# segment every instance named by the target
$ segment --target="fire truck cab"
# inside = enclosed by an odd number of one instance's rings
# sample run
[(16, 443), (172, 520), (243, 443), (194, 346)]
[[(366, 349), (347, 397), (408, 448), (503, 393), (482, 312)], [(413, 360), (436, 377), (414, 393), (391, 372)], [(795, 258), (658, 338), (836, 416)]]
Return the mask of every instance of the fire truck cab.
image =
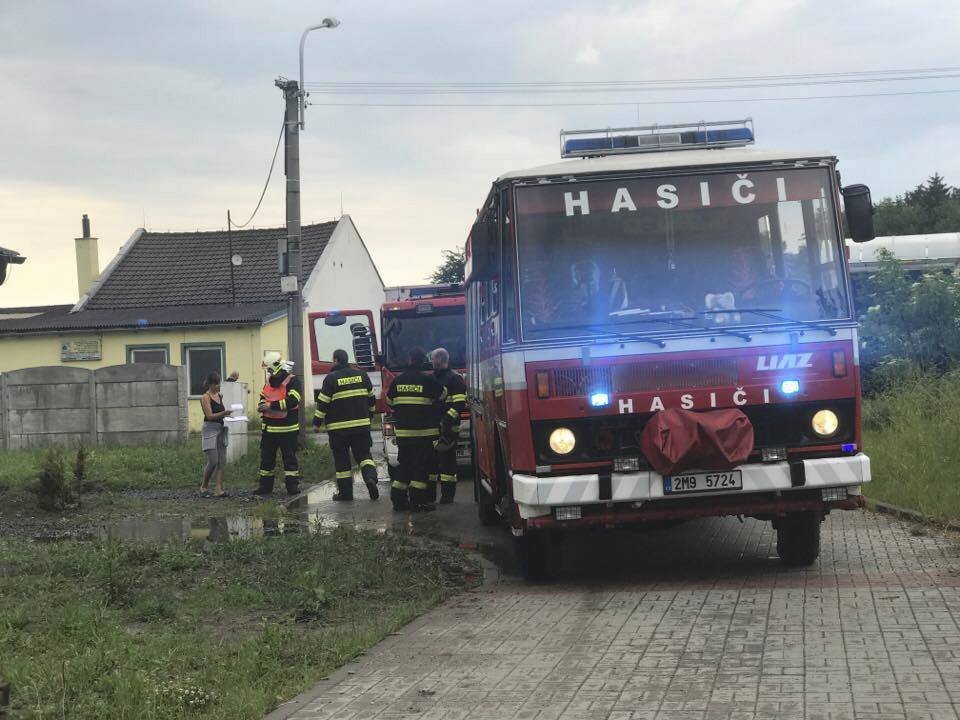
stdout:
[[(862, 507), (861, 486), (870, 481), (870, 463), (861, 446), (861, 405), (858, 342), (840, 220), (841, 195), (854, 241), (873, 238), (871, 195), (865, 185), (841, 187), (836, 158), (828, 152), (754, 150), (752, 120), (561, 133), (562, 162), (503, 174), (493, 184), (467, 241), (467, 373), (474, 448), (475, 493), (482, 522), (509, 524), (524, 573), (533, 578), (549, 569), (555, 532), (585, 527), (610, 527), (709, 516), (749, 516), (773, 522), (781, 560), (792, 565), (812, 564), (819, 554), (820, 524), (827, 512)], [(741, 455), (717, 456), (731, 446)]]
[[(463, 375), (465, 371), (465, 357), (466, 349), (464, 316), (465, 300), (463, 286), (455, 283), (385, 288), (386, 301), (381, 310), (381, 324), (383, 335), (383, 352), (379, 359), (382, 370), (382, 386), (385, 392), (394, 379), (407, 365), (407, 353), (416, 346), (428, 353), (439, 347), (446, 348), (450, 355), (450, 368)], [(385, 414), (383, 426), (383, 448), (391, 480), (396, 472), (398, 451), (391, 415)], [(460, 470), (468, 470), (471, 466), (470, 417), (467, 413), (461, 419), (460, 434), (457, 445), (457, 463)]]

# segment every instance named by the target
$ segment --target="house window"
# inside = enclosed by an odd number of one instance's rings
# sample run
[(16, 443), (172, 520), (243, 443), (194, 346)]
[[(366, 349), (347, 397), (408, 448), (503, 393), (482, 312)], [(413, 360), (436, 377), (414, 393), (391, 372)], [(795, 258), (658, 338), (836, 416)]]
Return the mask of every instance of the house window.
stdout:
[(148, 363), (165, 364), (169, 363), (169, 348), (166, 344), (161, 346), (152, 345), (148, 346), (127, 346), (127, 362), (130, 364), (139, 364)]
[(182, 346), (183, 363), (187, 368), (191, 396), (201, 396), (205, 391), (205, 384), (207, 376), (212, 372), (218, 372), (222, 377), (224, 373), (224, 362), (225, 348), (223, 344), (198, 344)]

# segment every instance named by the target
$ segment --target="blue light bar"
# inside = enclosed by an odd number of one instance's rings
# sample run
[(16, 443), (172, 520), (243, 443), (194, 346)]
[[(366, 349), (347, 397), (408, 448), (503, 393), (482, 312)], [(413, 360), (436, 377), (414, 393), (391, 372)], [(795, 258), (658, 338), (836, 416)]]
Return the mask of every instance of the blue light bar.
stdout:
[(755, 141), (752, 118), (742, 120), (646, 126), (630, 128), (612, 128), (595, 130), (561, 131), (561, 156), (565, 158), (574, 157), (593, 157), (611, 155), (678, 150), (745, 146)]
[(799, 393), (800, 389), (800, 381), (793, 379), (782, 380), (780, 384), (780, 390), (785, 395), (791, 395)]
[(608, 393), (602, 392), (597, 392), (592, 394), (591, 394), (589, 399), (591, 407), (604, 407), (610, 404), (610, 398)]
[(846, 453), (855, 452), (857, 449), (857, 445), (853, 443), (845, 443), (841, 445), (841, 451)]

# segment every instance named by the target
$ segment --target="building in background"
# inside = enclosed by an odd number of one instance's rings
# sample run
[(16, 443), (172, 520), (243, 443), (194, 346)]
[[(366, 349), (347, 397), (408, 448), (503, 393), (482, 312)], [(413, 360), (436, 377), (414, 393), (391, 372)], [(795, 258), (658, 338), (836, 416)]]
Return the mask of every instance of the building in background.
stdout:
[[(260, 363), (264, 350), (287, 351), (286, 301), (280, 289), (278, 245), (287, 232), (282, 228), (203, 232), (159, 233), (138, 228), (101, 273), (99, 267), (97, 238), (91, 236), (85, 215), (83, 236), (75, 240), (79, 299), (74, 305), (0, 308), (0, 372), (32, 367), (63, 365), (92, 368), (129, 363), (166, 363), (188, 367), (191, 427), (198, 428), (201, 418), (199, 402), (205, 376), (214, 369), (225, 376), (238, 369), (241, 381), (257, 386), (263, 381)], [(378, 307), (384, 299), (383, 282), (351, 218), (346, 214), (336, 221), (303, 226), (301, 289), (307, 311), (348, 307)], [(311, 372), (297, 368), (312, 398)], [(251, 413), (258, 393), (251, 392)]]

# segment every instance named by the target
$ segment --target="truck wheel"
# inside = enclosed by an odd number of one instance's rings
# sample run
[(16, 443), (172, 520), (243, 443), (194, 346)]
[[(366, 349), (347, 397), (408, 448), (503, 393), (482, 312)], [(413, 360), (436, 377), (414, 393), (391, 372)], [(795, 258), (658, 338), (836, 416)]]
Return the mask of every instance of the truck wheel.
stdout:
[(545, 532), (530, 532), (518, 537), (514, 536), (514, 549), (521, 573), (527, 581), (538, 581), (547, 579), (550, 575), (550, 567), (549, 534)]
[(814, 512), (791, 513), (775, 521), (777, 535), (777, 550), (782, 562), (789, 566), (808, 566), (815, 562), (820, 552), (820, 526), (822, 519), (822, 514)]

